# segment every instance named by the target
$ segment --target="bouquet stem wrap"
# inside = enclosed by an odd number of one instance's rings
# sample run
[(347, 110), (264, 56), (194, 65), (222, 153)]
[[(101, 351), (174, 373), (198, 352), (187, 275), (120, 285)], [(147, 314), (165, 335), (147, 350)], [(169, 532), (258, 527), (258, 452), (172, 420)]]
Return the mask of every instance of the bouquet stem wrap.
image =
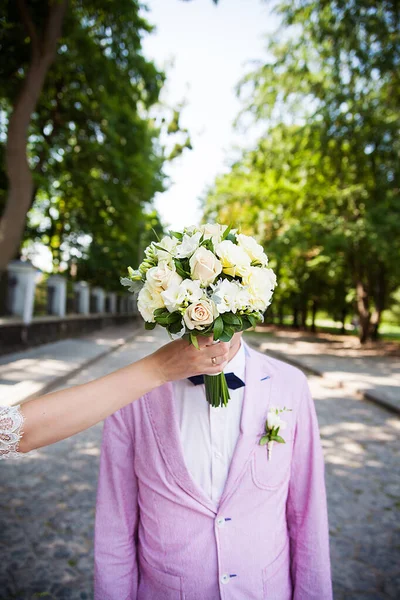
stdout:
[(216, 375), (204, 375), (204, 382), (205, 386), (206, 398), (209, 404), (214, 408), (219, 407), (226, 407), (230, 398), (229, 390), (226, 379), (224, 373), (220, 373)]

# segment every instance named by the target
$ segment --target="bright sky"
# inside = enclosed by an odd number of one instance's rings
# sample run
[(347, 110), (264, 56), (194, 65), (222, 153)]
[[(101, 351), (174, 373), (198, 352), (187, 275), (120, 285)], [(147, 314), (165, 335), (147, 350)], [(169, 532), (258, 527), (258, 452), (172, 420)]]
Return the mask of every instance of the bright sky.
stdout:
[(236, 144), (243, 146), (249, 145), (249, 139), (240, 139), (233, 129), (233, 123), (241, 107), (234, 90), (237, 83), (250, 68), (249, 61), (265, 58), (265, 35), (276, 27), (276, 19), (271, 17), (269, 8), (263, 0), (220, 0), (216, 7), (211, 0), (193, 0), (187, 3), (180, 0), (146, 0), (150, 9), (147, 20), (156, 26), (156, 31), (144, 40), (144, 54), (167, 72), (167, 82), (162, 99), (169, 105), (174, 105), (185, 99), (187, 104), (182, 113), (181, 126), (189, 128), (193, 150), (185, 152), (168, 167), (167, 172), (171, 179), (169, 190), (156, 198), (156, 206), (166, 224), (178, 229), (198, 222), (201, 217), (199, 199), (218, 174), (227, 168), (231, 148)]

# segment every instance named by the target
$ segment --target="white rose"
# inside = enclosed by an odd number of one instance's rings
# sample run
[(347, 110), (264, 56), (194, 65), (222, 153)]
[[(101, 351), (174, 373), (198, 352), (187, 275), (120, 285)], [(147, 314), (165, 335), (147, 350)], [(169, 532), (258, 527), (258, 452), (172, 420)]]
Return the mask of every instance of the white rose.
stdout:
[(189, 330), (197, 329), (201, 330), (212, 323), (218, 314), (215, 307), (214, 303), (206, 299), (203, 299), (196, 303), (190, 304), (184, 314), (184, 322)]
[(243, 278), (243, 282), (247, 287), (250, 297), (251, 308), (264, 312), (269, 304), (272, 296), (274, 287), (276, 286), (276, 277), (274, 271), (268, 268), (254, 267), (250, 267)]
[(149, 286), (154, 289), (165, 290), (173, 283), (179, 284), (183, 279), (176, 273), (175, 266), (176, 265), (172, 262), (170, 266), (167, 261), (160, 261), (158, 265), (149, 269), (146, 274), (146, 278)]
[(286, 428), (287, 424), (286, 422), (282, 420), (279, 414), (277, 414), (275, 407), (271, 407), (268, 412), (267, 417), (267, 422), (268, 426), (270, 429), (280, 427), (282, 430)]
[(204, 239), (211, 239), (215, 247), (219, 242), (220, 244), (223, 234), (227, 228), (227, 225), (213, 224), (208, 223), (201, 226), (200, 229), (204, 236)]
[(234, 277), (237, 276), (243, 276), (249, 268), (251, 263), (250, 257), (248, 255), (241, 247), (228, 240), (224, 240), (216, 246), (216, 253), (220, 259), (223, 268), (223, 272)]
[(252, 261), (257, 261), (263, 266), (267, 266), (268, 262), (268, 258), (264, 251), (263, 247), (259, 244), (258, 244), (254, 238), (243, 234), (238, 234), (236, 237), (239, 245), (248, 255)]
[(182, 242), (178, 244), (176, 253), (176, 257), (181, 258), (185, 258), (191, 256), (199, 246), (199, 244), (201, 237), (201, 232), (197, 232), (192, 235), (183, 234)]
[(155, 322), (154, 315), (154, 311), (159, 308), (163, 308), (165, 305), (160, 293), (156, 290), (152, 289), (146, 284), (145, 284), (139, 293), (138, 298), (138, 309), (140, 313), (144, 320), (151, 323)]
[(191, 271), (191, 275), (193, 279), (202, 281), (200, 282), (206, 285), (212, 283), (222, 270), (222, 264), (214, 254), (214, 253), (203, 247), (199, 247), (192, 256), (189, 262)]
[(157, 243), (158, 248), (156, 248), (157, 258), (158, 256), (159, 261), (165, 261), (170, 265), (176, 254), (176, 249), (179, 241), (176, 237), (165, 236), (161, 241)]
[(221, 280), (216, 286), (213, 286), (213, 291), (212, 300), (214, 301), (219, 314), (230, 312), (236, 313), (239, 308), (246, 308), (246, 306), (240, 306), (243, 302), (243, 297), (241, 297), (241, 293), (243, 292), (248, 295), (247, 291), (237, 281)]

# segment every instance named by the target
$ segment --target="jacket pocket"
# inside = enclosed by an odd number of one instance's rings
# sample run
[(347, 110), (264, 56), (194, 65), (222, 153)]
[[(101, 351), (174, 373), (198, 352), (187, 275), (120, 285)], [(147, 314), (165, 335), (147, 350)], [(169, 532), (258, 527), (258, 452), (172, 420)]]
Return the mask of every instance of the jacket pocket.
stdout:
[(273, 445), (270, 459), (268, 459), (267, 447), (263, 446), (257, 445), (253, 456), (251, 465), (253, 481), (257, 487), (267, 490), (272, 490), (278, 488), (289, 479), (290, 473), (292, 453), (292, 432), (288, 430), (281, 434), (285, 438), (285, 443), (281, 443), (275, 442)]
[(263, 588), (263, 600), (292, 600), (293, 590), (290, 572), (290, 544), (288, 538), (283, 548), (274, 561), (262, 570)]
[(182, 581), (181, 577), (162, 571), (151, 565), (142, 557), (140, 557), (140, 576), (138, 594), (138, 600), (184, 600), (184, 596), (182, 590)]

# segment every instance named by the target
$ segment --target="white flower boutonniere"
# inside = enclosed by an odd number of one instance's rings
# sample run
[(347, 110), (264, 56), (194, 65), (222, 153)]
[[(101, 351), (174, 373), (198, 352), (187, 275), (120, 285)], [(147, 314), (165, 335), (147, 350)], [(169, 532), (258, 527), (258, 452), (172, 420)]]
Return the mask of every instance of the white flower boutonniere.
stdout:
[(273, 442), (285, 443), (285, 441), (279, 434), (280, 429), (284, 430), (288, 424), (281, 418), (280, 413), (293, 410), (285, 407), (281, 408), (271, 406), (268, 411), (267, 418), (265, 425), (265, 434), (260, 438), (259, 444), (263, 445), (267, 444), (267, 457), (269, 461), (271, 458)]

